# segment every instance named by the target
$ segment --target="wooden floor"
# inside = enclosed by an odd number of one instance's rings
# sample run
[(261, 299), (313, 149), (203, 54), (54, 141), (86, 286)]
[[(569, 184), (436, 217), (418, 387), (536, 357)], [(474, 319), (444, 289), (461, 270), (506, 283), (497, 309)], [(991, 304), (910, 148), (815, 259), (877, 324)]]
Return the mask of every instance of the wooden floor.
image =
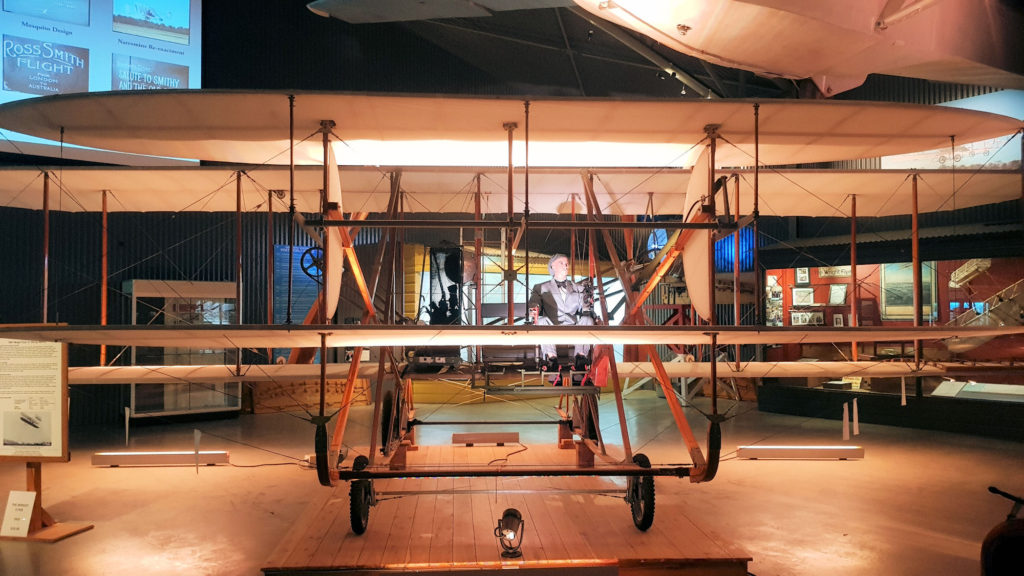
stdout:
[[(363, 535), (355, 535), (350, 528), (348, 482), (343, 482), (334, 488), (309, 487), (320, 492), (263, 566), (265, 575), (404, 572), (495, 572), (508, 568), (567, 576), (571, 573), (602, 574), (629, 574), (643, 572), (745, 576), (748, 558), (742, 550), (712, 539), (688, 518), (677, 493), (693, 488), (687, 479), (656, 477), (656, 512), (653, 526), (644, 533), (635, 528), (623, 496), (625, 477), (600, 477), (504, 478), (421, 478), (374, 480), (379, 502), (370, 509), (369, 527)], [(558, 450), (555, 445), (529, 446), (424, 446), (409, 452), (408, 465), (478, 466), (567, 465), (575, 462), (575, 450)], [(521, 559), (503, 560), (494, 530), (503, 510), (516, 507), (525, 518)]]

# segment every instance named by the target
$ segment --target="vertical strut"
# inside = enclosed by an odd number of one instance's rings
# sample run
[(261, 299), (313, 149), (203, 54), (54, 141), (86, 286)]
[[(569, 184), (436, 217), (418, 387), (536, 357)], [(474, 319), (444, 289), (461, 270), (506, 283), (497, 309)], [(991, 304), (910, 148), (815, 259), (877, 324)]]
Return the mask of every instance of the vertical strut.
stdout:
[(513, 132), (518, 125), (514, 122), (505, 122), (502, 127), (507, 131), (508, 141), (507, 206), (506, 253), (506, 267), (505, 274), (507, 306), (507, 325), (514, 325), (514, 285), (515, 279), (514, 257), (512, 252), (514, 227), (513, 189), (514, 185), (513, 170)]
[[(918, 173), (913, 173), (912, 178), (912, 260), (913, 282), (913, 301), (914, 309), (913, 324), (915, 328), (922, 326), (922, 304), (921, 300), (922, 274), (919, 247), (919, 223), (918, 200)], [(914, 339), (914, 357), (915, 369), (921, 369), (921, 343), (920, 339)]]
[[(108, 220), (108, 194), (109, 190), (102, 190), (102, 219), (101, 232), (102, 236), (101, 245), (101, 303), (100, 322), (101, 326), (107, 325), (108, 285), (108, 241), (109, 237)], [(102, 366), (106, 365), (106, 345), (100, 345), (100, 354), (99, 365)]]
[[(853, 327), (859, 326), (859, 295), (857, 275), (856, 233), (857, 227), (856, 200), (856, 195), (851, 195), (851, 238), (850, 242), (851, 256), (851, 292), (852, 296), (850, 325)], [(859, 353), (857, 341), (851, 343), (851, 357), (853, 361), (858, 361)]]

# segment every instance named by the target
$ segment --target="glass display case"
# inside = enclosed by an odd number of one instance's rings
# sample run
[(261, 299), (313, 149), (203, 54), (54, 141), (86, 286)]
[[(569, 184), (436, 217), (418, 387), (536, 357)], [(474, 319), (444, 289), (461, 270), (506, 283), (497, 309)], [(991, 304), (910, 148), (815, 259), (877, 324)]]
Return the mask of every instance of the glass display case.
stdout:
[[(236, 323), (237, 313), (235, 284), (231, 282), (205, 282), (142, 280), (125, 281), (124, 290), (131, 298), (133, 325), (174, 326), (227, 325)], [(241, 391), (239, 382), (198, 383), (169, 381), (165, 383), (139, 383), (131, 385), (130, 415), (134, 418), (198, 413), (239, 411)], [(235, 365), (238, 350), (233, 349), (216, 349), (136, 346), (132, 350), (132, 365)]]

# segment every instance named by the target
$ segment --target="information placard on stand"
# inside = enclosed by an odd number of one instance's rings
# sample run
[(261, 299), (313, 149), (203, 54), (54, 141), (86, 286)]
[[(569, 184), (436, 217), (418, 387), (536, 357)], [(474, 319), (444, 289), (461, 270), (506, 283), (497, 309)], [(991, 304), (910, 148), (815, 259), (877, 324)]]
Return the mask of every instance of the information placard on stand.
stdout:
[[(67, 344), (58, 342), (41, 342), (0, 338), (0, 462), (26, 462), (26, 491), (12, 490), (0, 538), (53, 542), (92, 528), (92, 523), (56, 523), (42, 507), (42, 462), (67, 462), (69, 458), (68, 441)], [(26, 530), (21, 534), (25, 514), (11, 511), (12, 504), (18, 511), (24, 508), (25, 493), (32, 495)], [(13, 525), (8, 529), (8, 514)]]

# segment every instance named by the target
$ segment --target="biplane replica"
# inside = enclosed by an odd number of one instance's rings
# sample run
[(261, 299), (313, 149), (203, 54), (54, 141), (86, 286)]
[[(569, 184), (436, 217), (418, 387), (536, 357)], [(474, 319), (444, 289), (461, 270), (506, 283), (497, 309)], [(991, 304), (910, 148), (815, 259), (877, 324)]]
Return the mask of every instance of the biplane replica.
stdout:
[[(716, 347), (749, 344), (909, 341), (999, 337), (1024, 334), (1020, 325), (878, 327), (823, 327), (743, 326), (716, 318), (712, 243), (746, 226), (756, 227), (759, 214), (856, 216), (840, 206), (851, 198), (877, 206), (876, 215), (944, 209), (941, 194), (907, 202), (891, 202), (892, 191), (921, 176), (918, 171), (806, 171), (765, 167), (896, 154), (948, 146), (1019, 133), (1020, 121), (986, 113), (942, 107), (826, 101), (641, 101), (477, 98), (173, 90), (148, 93), (120, 92), (47, 97), (0, 106), (0, 127), (42, 137), (61, 134), (65, 142), (132, 153), (245, 164), (159, 169), (61, 168), (59, 186), (76, 191), (82, 210), (100, 210), (100, 191), (118, 190), (152, 210), (173, 201), (211, 211), (242, 211), (241, 175), (260, 182), (261, 191), (286, 190), (293, 220), (318, 238), (317, 267), (323, 270), (320, 295), (303, 324), (242, 324), (222, 326), (9, 326), (0, 328), (0, 337), (100, 345), (321, 350), (344, 347), (354, 349), (349, 365), (266, 366), (243, 377), (240, 367), (84, 367), (71, 369), (71, 382), (135, 382), (179, 377), (195, 381), (320, 378), (320, 411), (314, 416), (316, 464), (320, 484), (350, 483), (350, 526), (357, 534), (366, 531), (379, 480), (416, 477), (626, 476), (625, 498), (636, 528), (646, 531), (653, 523), (656, 475), (706, 482), (715, 478), (721, 457), (721, 415), (714, 391), (705, 442), (700, 441), (677, 400), (672, 377), (741, 377), (862, 374), (906, 376), (1007, 370), (1006, 365), (860, 362), (717, 362), (664, 362), (655, 347), (662, 344)], [(547, 393), (563, 397), (555, 413), (558, 446), (576, 449), (575, 462), (514, 467), (413, 465), (409, 459), (419, 421), (402, 348), (447, 347), (504, 350), (576, 342), (592, 343), (595, 351), (583, 373), (538, 374)], [(518, 279), (513, 255), (531, 230), (569, 227), (587, 232), (588, 276), (594, 287), (595, 326), (537, 326), (526, 324), (511, 297), (500, 323), (483, 323), (478, 299), (474, 325), (420, 325), (398, 322), (394, 305), (375, 302), (377, 292), (397, 293), (384, 272), (393, 260), (400, 230), (416, 227), (477, 230), (473, 258), (481, 258), (481, 229), (502, 230), (505, 281), (510, 295)], [(654, 376), (665, 396), (690, 462), (664, 465), (632, 450), (623, 408), (621, 378), (626, 375)], [(691, 326), (650, 326), (643, 304), (676, 263), (682, 262), (691, 303), (702, 321)], [(954, 171), (930, 171), (925, 175), (934, 187), (955, 190), (958, 207), (1019, 198), (1020, 172), (982, 171), (956, 187)], [(357, 376), (375, 379), (369, 451), (348, 461), (342, 454)], [(644, 269), (632, 266), (611, 241), (609, 229), (642, 230), (658, 227), (673, 231), (662, 252)], [(344, 261), (362, 296), (362, 323), (333, 325)], [(618, 448), (606, 444), (597, 421), (596, 394), (611, 388), (622, 435)], [(38, 180), (39, 170), (5, 170), (8, 204), (34, 208), (39, 199), (23, 192)], [(368, 226), (382, 229), (377, 260), (368, 267), (355, 256), (353, 236)], [(325, 412), (325, 382), (328, 373), (346, 375), (339, 413)], [(605, 275), (617, 278), (625, 310), (619, 325), (611, 325)], [(648, 362), (617, 362), (612, 345), (638, 345)], [(238, 194), (208, 195), (211, 185), (218, 189), (234, 175)], [(360, 365), (365, 348), (379, 349), (377, 367)], [(676, 217), (655, 222), (626, 218), (642, 214)], [(523, 371), (536, 367), (536, 359), (522, 355)], [(472, 357), (484, 372), (487, 352)], [(596, 269), (601, 249), (610, 269)]]

